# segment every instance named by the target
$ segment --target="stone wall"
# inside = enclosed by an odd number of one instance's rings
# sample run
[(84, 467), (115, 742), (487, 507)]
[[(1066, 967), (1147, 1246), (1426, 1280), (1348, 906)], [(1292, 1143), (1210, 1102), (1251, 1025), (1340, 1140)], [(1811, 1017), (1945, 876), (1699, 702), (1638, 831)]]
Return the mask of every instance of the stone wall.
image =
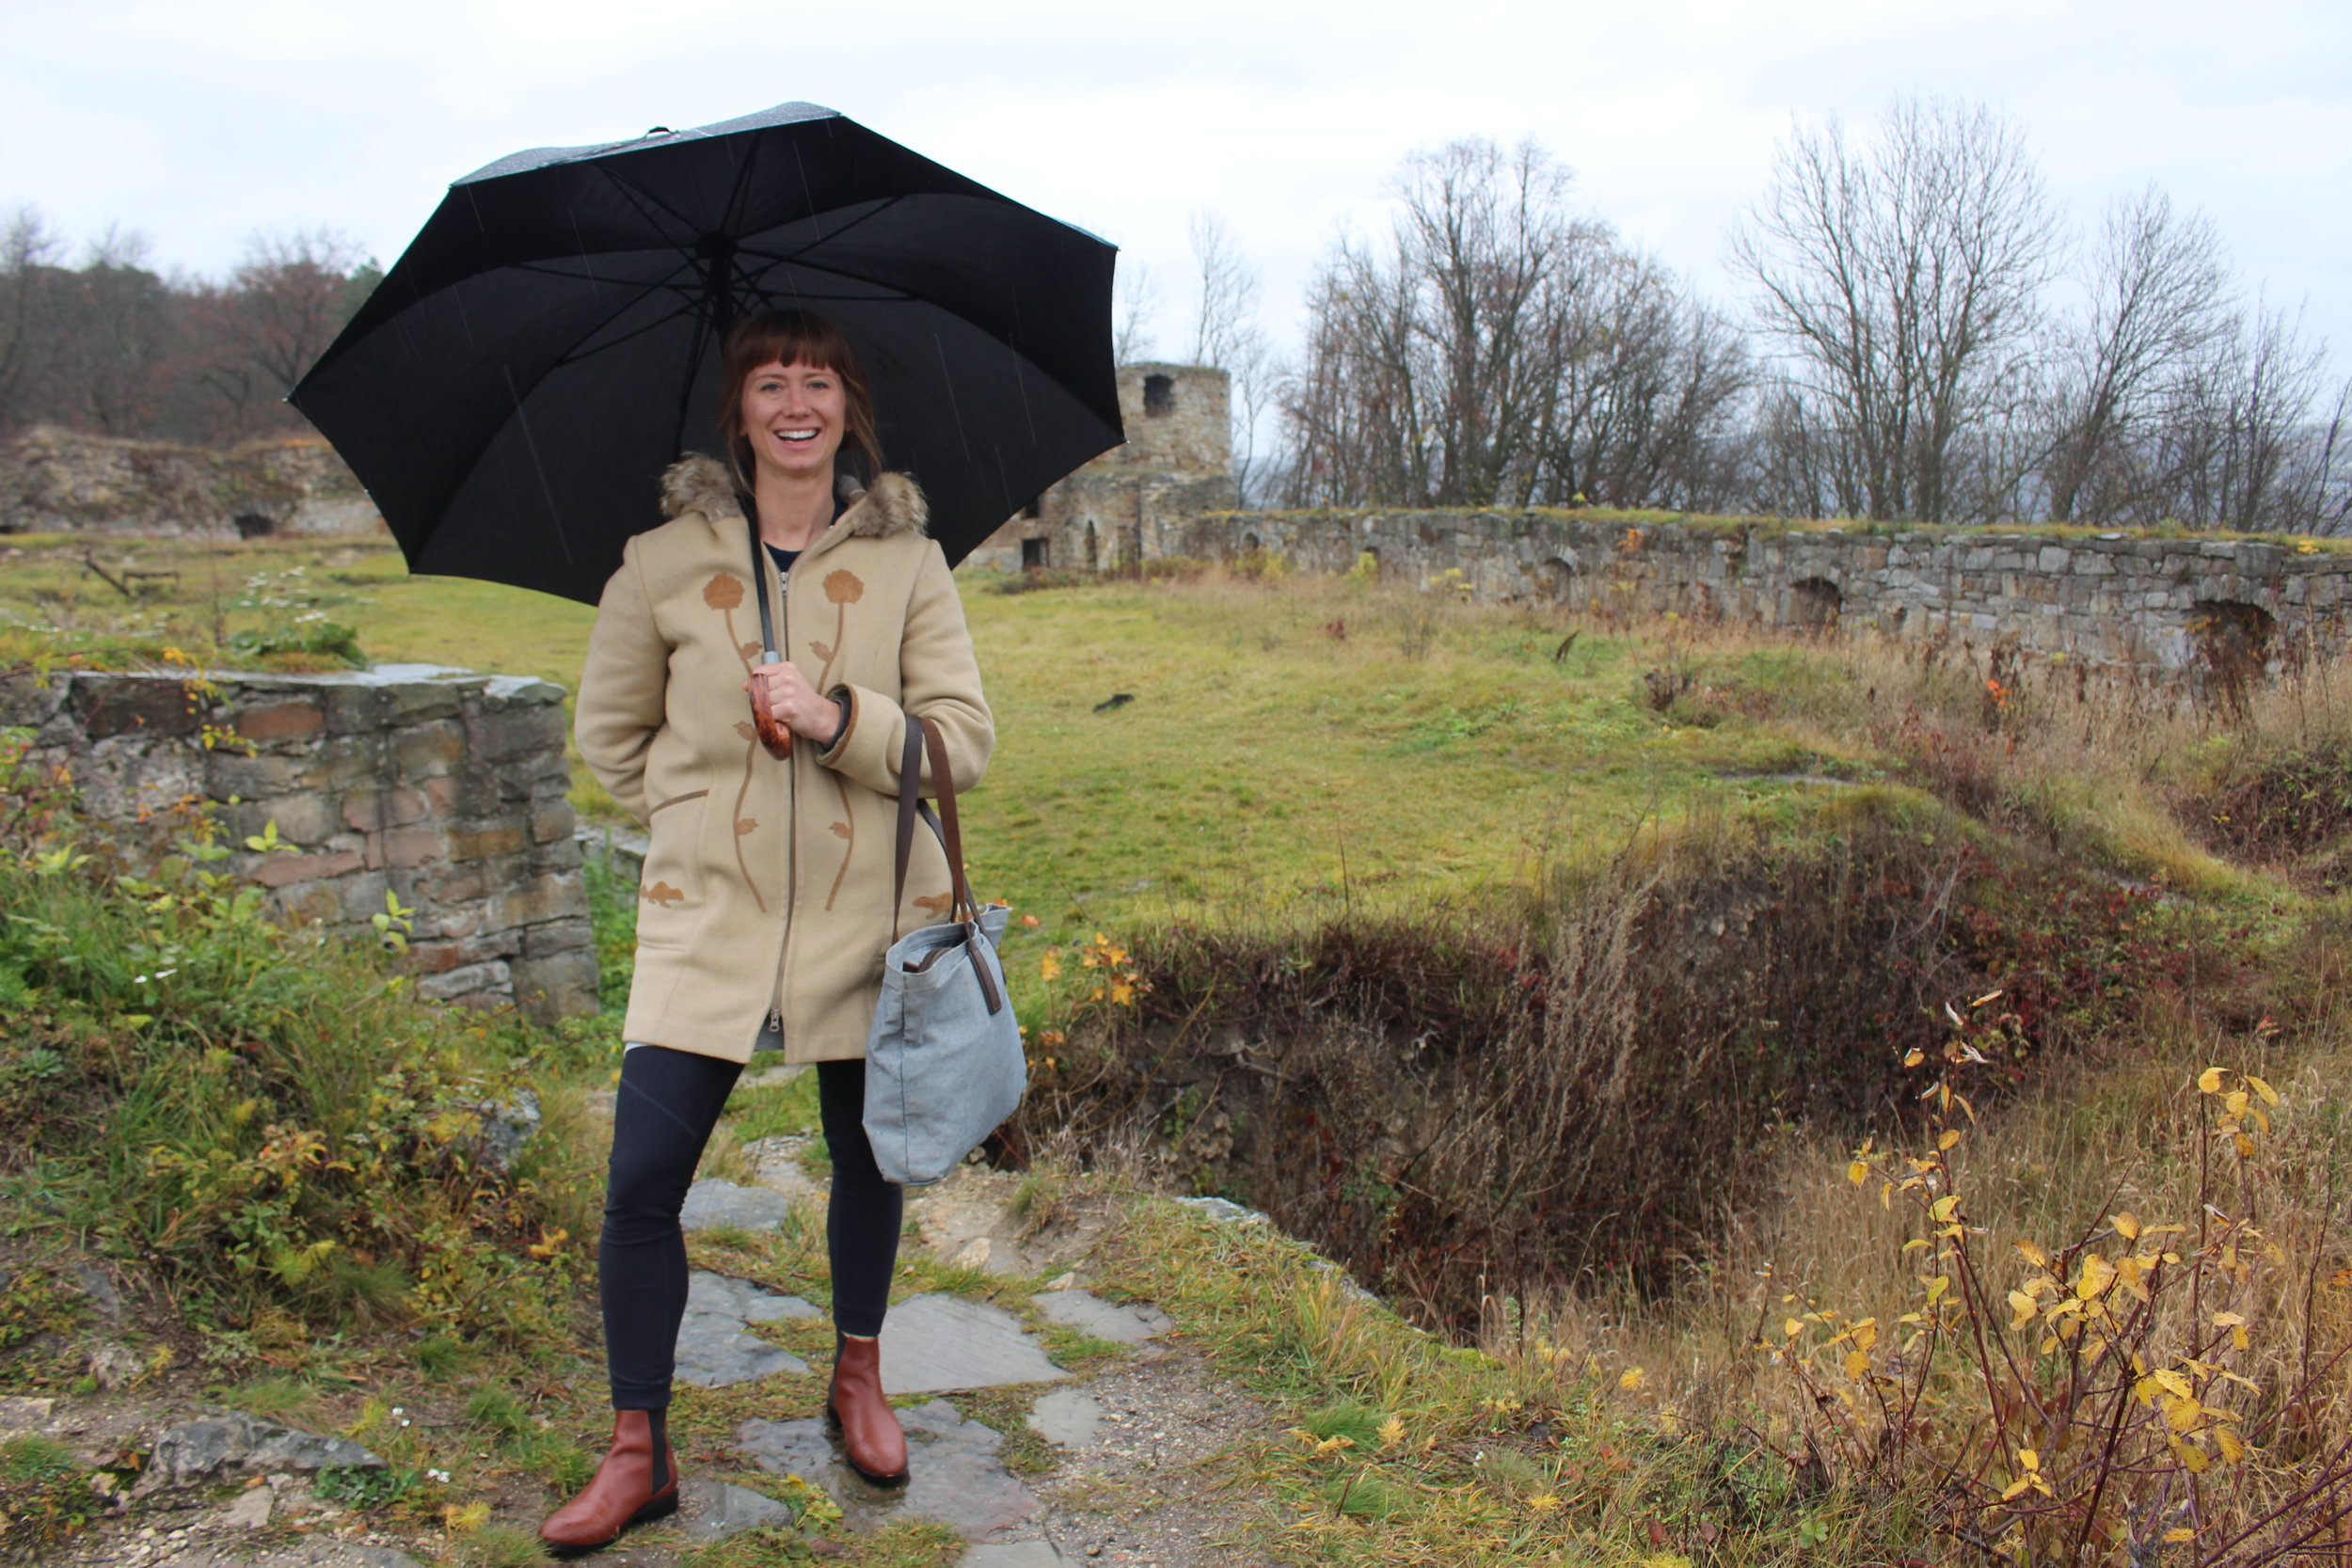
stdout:
[[(363, 673), (308, 675), (215, 674), (199, 683), (160, 674), (83, 672), (0, 682), (0, 723), (33, 728), (37, 756), (65, 763), (89, 815), (118, 823), (145, 820), (179, 805), (211, 802), (236, 854), (227, 865), (260, 881), (285, 917), (366, 941), (389, 892), (415, 911), (407, 958), (421, 995), (471, 1005), (515, 1002), (541, 1019), (581, 1015), (596, 1008), (596, 964), (568, 788), (562, 689), (543, 681), (392, 665)], [(242, 845), (273, 822), (291, 851), (255, 854)]]
[(0, 447), (0, 531), (79, 531), (208, 538), (279, 535), (383, 536), (385, 526), (357, 480), (322, 439), (312, 436), (262, 439), (221, 449), (105, 437), (39, 425)]
[(1147, 362), (1120, 366), (1117, 375), (1126, 443), (1094, 459), (1052, 488), (965, 558), (970, 564), (1006, 572), (1036, 565), (1057, 570), (1107, 570), (1174, 553), (1183, 531), (1202, 513), (1232, 507), (1236, 499), (1231, 473), (1231, 391), (1229, 372), (1213, 367)]
[(2178, 674), (2210, 664), (2217, 654), (2265, 662), (2344, 648), (2352, 598), (2352, 557), (2300, 539), (2147, 538), (2120, 532), (2085, 535), (2041, 531), (1802, 530), (1648, 523), (1543, 511), (1443, 513), (1379, 512), (1218, 514), (1188, 523), (1169, 552), (1219, 560), (1263, 548), (1310, 570), (1347, 571), (1371, 551), (1382, 578), (1426, 588), (1453, 580), (1472, 597), (1491, 602), (1554, 602), (1572, 609), (1684, 613), (1807, 627), (1867, 626), (1899, 637), (1966, 639), (1980, 646), (2011, 635), (2024, 652)]

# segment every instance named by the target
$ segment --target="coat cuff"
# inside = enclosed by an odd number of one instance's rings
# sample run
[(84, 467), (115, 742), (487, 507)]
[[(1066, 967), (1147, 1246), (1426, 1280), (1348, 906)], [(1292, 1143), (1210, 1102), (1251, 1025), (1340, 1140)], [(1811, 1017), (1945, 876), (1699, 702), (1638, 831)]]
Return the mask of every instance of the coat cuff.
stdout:
[(844, 682), (827, 695), (849, 700), (849, 721), (832, 746), (819, 753), (817, 761), (883, 795), (894, 797), (899, 792), (897, 769), (904, 735), (903, 713), (898, 704), (874, 690)]

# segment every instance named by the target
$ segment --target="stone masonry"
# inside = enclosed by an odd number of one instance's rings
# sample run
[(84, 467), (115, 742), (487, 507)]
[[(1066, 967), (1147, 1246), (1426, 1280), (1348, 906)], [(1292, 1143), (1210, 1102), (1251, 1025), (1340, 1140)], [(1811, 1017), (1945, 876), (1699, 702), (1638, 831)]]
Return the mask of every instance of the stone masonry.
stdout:
[(967, 557), (967, 563), (1005, 572), (1029, 567), (1093, 571), (1118, 569), (1177, 552), (1183, 530), (1202, 513), (1233, 506), (1230, 375), (1214, 367), (1144, 361), (1119, 367), (1118, 383), (1126, 441), (1053, 486)]
[(1635, 522), (1556, 512), (1343, 512), (1218, 514), (1192, 521), (1171, 553), (1223, 560), (1263, 549), (1309, 570), (1346, 572), (1370, 553), (1383, 578), (1425, 588), (1455, 583), (1468, 596), (1490, 602), (1554, 602), (1576, 610), (1682, 614), (1804, 627), (1867, 626), (1902, 638), (1968, 640), (1980, 647), (2012, 635), (2022, 652), (2176, 676), (2200, 671), (2226, 644), (2267, 663), (2344, 648), (2352, 598), (2352, 557), (2307, 540), (2059, 534), (2054, 531), (1798, 530)]
[[(477, 1006), (513, 1002), (542, 1020), (594, 1012), (598, 972), (568, 788), (562, 689), (546, 682), (407, 665), (358, 673), (299, 675), (214, 673), (197, 681), (167, 674), (82, 672), (0, 681), (0, 724), (32, 728), (36, 757), (66, 764), (87, 812), (103, 820), (135, 823), (179, 806), (211, 802), (235, 857), (226, 864), (269, 888), (273, 906), (288, 919), (368, 941), (389, 893), (415, 911), (407, 958), (423, 996)], [(243, 844), (272, 823), (290, 850), (253, 854)]]

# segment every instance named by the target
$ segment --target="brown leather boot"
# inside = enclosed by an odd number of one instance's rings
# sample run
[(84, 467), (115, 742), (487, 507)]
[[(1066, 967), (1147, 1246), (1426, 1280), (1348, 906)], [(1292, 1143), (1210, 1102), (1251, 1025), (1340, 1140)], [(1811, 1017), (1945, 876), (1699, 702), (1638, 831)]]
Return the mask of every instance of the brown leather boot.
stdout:
[(612, 1444), (587, 1488), (540, 1527), (540, 1537), (554, 1557), (573, 1557), (612, 1544), (630, 1525), (665, 1516), (678, 1506), (678, 1485), (675, 1457), (666, 1436), (666, 1411), (624, 1410), (617, 1412)]
[(840, 1336), (828, 1402), (828, 1411), (842, 1432), (848, 1461), (867, 1481), (882, 1483), (901, 1482), (907, 1476), (907, 1449), (903, 1429), (882, 1391), (879, 1339)]

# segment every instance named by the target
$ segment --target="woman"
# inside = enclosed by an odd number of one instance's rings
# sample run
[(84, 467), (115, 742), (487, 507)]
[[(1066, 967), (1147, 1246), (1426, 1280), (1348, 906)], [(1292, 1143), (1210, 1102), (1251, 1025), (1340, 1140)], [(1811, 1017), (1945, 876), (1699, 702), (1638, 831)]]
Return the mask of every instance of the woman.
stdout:
[[(941, 919), (950, 895), (946, 858), (932, 834), (916, 834), (902, 908), (892, 908), (895, 812), (906, 713), (921, 715), (942, 732), (959, 790), (979, 782), (993, 730), (954, 584), (913, 481), (882, 469), (871, 404), (856, 350), (832, 322), (804, 311), (773, 311), (740, 321), (724, 341), (719, 396), (726, 464), (690, 456), (664, 476), (666, 524), (631, 540), (600, 602), (579, 696), (579, 749), (613, 797), (649, 828), (600, 1255), (600, 1287), (616, 1426), (612, 1448), (588, 1489), (545, 1523), (541, 1536), (561, 1553), (589, 1550), (676, 1506), (677, 1479), (664, 1421), (689, 1272), (678, 1215), (704, 1145), (742, 1067), (758, 1048), (816, 1068), (833, 1176), (828, 1225), (837, 1349), (828, 1402), (854, 1467), (878, 1481), (905, 1476), (905, 1439), (882, 1393), (878, 1346), (901, 1221), (900, 1189), (882, 1180), (862, 1126), (865, 1043), (893, 934)], [(791, 736), (783, 757), (762, 743), (745, 693)], [(759, 596), (768, 595), (780, 659), (764, 662)]]

